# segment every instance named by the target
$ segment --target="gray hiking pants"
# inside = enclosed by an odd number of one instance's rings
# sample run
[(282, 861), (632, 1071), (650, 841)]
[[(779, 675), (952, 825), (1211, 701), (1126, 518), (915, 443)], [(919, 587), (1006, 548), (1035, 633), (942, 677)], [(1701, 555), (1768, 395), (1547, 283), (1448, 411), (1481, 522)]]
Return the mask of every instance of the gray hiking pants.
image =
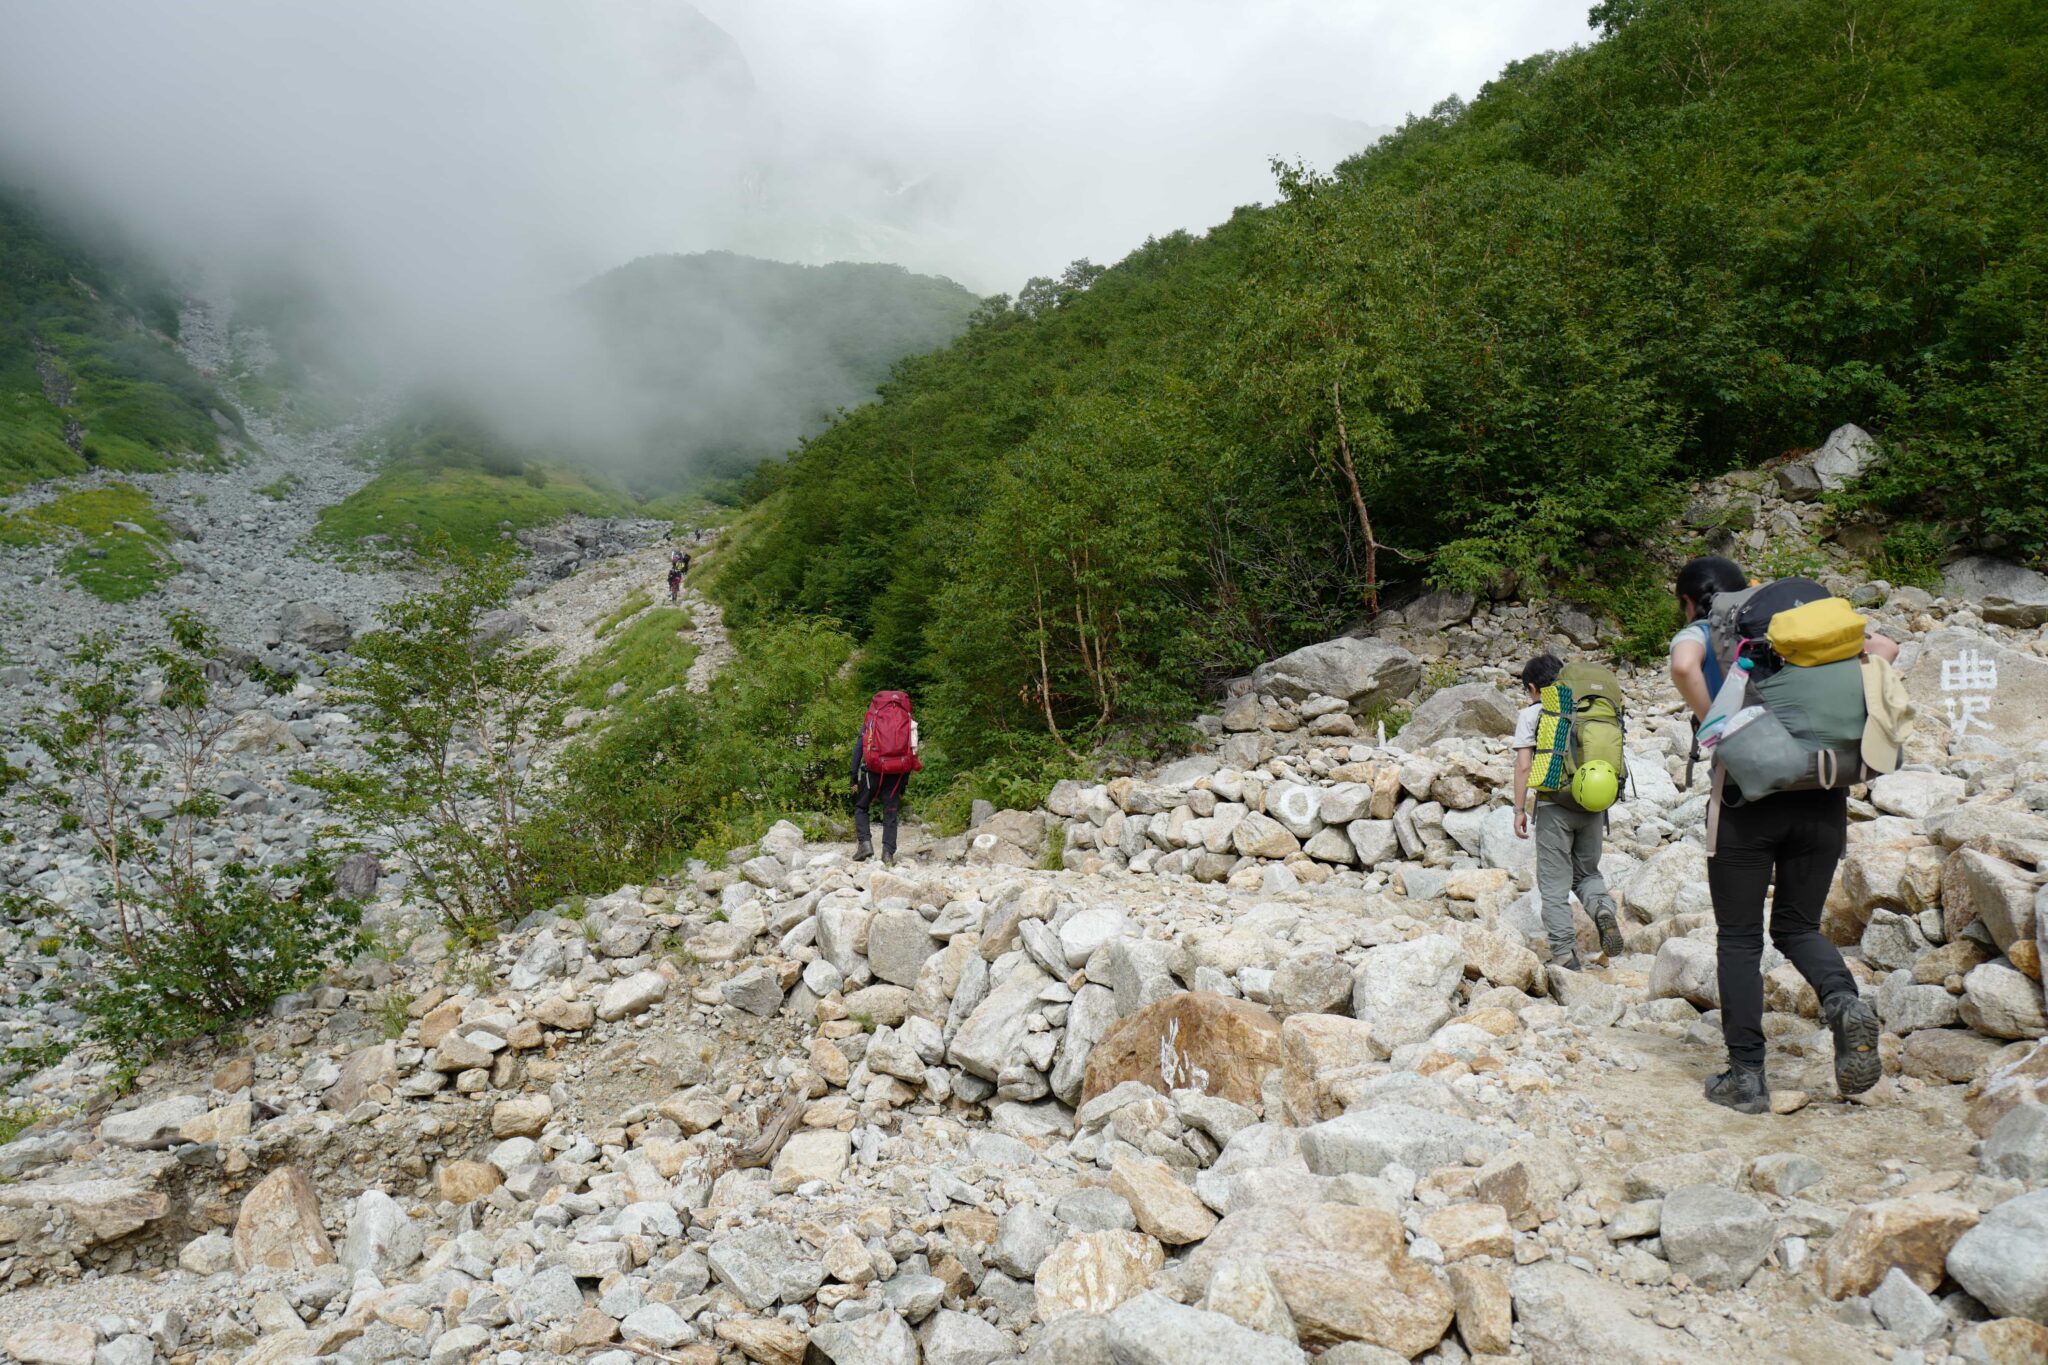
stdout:
[(1555, 801), (1537, 800), (1534, 823), (1538, 885), (1543, 921), (1553, 960), (1564, 961), (1576, 951), (1576, 937), (1569, 898), (1575, 891), (1589, 916), (1612, 915), (1616, 909), (1599, 870), (1606, 820), (1605, 813), (1580, 811)]

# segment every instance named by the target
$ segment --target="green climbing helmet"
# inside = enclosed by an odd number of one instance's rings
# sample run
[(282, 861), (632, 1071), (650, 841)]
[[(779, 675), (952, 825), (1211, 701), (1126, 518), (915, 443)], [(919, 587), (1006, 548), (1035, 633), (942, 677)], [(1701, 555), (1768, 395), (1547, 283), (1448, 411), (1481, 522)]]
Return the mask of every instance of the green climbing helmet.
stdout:
[(1620, 793), (1620, 778), (1614, 766), (1605, 760), (1594, 759), (1580, 764), (1574, 772), (1570, 781), (1571, 798), (1581, 809), (1591, 812), (1605, 811), (1614, 803)]

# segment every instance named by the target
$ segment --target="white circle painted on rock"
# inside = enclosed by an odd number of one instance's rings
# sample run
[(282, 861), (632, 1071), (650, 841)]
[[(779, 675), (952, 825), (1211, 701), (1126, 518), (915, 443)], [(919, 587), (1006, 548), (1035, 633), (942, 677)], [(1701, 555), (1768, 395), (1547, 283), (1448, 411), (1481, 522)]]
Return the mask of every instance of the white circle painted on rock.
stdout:
[(1280, 815), (1287, 821), (1294, 824), (1307, 824), (1316, 818), (1319, 806), (1317, 794), (1313, 789), (1303, 786), (1290, 786), (1280, 795)]

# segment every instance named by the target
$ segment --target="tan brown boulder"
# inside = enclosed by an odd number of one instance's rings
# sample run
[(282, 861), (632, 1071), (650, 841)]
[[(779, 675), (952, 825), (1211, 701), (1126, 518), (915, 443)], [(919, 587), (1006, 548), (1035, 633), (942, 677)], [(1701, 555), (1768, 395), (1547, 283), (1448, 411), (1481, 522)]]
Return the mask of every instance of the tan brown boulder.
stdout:
[(1856, 1208), (1822, 1251), (1818, 1265), (1823, 1293), (1830, 1299), (1866, 1294), (1878, 1286), (1892, 1267), (1898, 1268), (1930, 1294), (1943, 1279), (1946, 1256), (1958, 1238), (1977, 1223), (1980, 1215), (1973, 1206), (1944, 1196), (1923, 1195), (1875, 1202)]
[(6, 1338), (6, 1353), (21, 1365), (94, 1365), (98, 1337), (91, 1326), (63, 1321), (38, 1321), (19, 1329)]
[(1111, 1229), (1074, 1236), (1056, 1247), (1039, 1266), (1034, 1280), (1039, 1319), (1048, 1322), (1069, 1312), (1106, 1313), (1145, 1290), (1163, 1268), (1165, 1257), (1162, 1245), (1149, 1235), (1122, 1229)]
[(458, 1205), (470, 1203), (489, 1194), (502, 1183), (502, 1177), (496, 1168), (485, 1162), (470, 1160), (448, 1160), (439, 1164), (434, 1170), (434, 1180), (437, 1197)]
[(2015, 942), (2032, 940), (2034, 915), (2033, 904), (2040, 878), (1997, 857), (1966, 846), (1951, 854), (1942, 871), (1942, 904), (1945, 938), (1953, 943), (1969, 924), (1982, 920), (2000, 950), (2009, 950)]
[(419, 1040), (422, 1047), (430, 1050), (438, 1046), (460, 1023), (468, 1001), (462, 997), (454, 997), (443, 1002), (426, 1013), (419, 1022)]
[(491, 1129), (493, 1136), (500, 1138), (521, 1137), (539, 1137), (553, 1113), (553, 1106), (549, 1096), (542, 1092), (512, 1097), (499, 1102), (494, 1106), (491, 1117)]
[(1514, 1234), (1504, 1209), (1491, 1203), (1467, 1203), (1447, 1206), (1427, 1213), (1421, 1220), (1421, 1232), (1438, 1243), (1443, 1252), (1443, 1260), (1447, 1265), (1479, 1254), (1506, 1259), (1514, 1250)]
[(543, 997), (532, 1006), (530, 1017), (541, 1026), (565, 1032), (576, 1032), (588, 1029), (594, 1024), (596, 1015), (595, 1007), (587, 1000), (567, 998), (557, 994)]
[(1997, 959), (1997, 951), (1973, 938), (1965, 937), (1937, 947), (1924, 955), (1912, 964), (1913, 979), (1916, 984), (1944, 985), (1952, 977), (1962, 977), (1977, 966)]
[(342, 1066), (340, 1076), (322, 1095), (323, 1106), (337, 1113), (348, 1114), (372, 1095), (373, 1088), (391, 1086), (397, 1079), (394, 1042), (386, 1041), (362, 1048), (352, 1054)]
[(1125, 1156), (1114, 1161), (1109, 1183), (1110, 1189), (1130, 1203), (1140, 1229), (1168, 1246), (1181, 1246), (1202, 1240), (1215, 1228), (1218, 1218), (1165, 1163), (1148, 1158)]
[(120, 1238), (165, 1216), (171, 1206), (167, 1195), (134, 1178), (55, 1179), (0, 1185), (0, 1242), (15, 1254), (35, 1245), (62, 1246), (68, 1251)]
[(2025, 1048), (2009, 1059), (1995, 1064), (1970, 1093), (1966, 1110), (1966, 1123), (1980, 1137), (1988, 1135), (1992, 1127), (2019, 1103), (2048, 1103), (2048, 1041), (2027, 1045), (2012, 1045), (2007, 1049)]
[(1468, 1351), (1476, 1355), (1505, 1355), (1509, 1351), (1512, 1320), (1512, 1297), (1508, 1285), (1499, 1273), (1489, 1268), (1463, 1264), (1449, 1266), (1447, 1273), (1453, 1298), (1458, 1333)]
[(1407, 1255), (1405, 1234), (1398, 1219), (1382, 1210), (1346, 1205), (1313, 1205), (1301, 1214), (1299, 1238), (1290, 1248), (1267, 1253), (1266, 1269), (1286, 1301), (1303, 1346), (1327, 1346), (1357, 1339), (1414, 1358), (1438, 1344), (1454, 1318), (1454, 1303), (1449, 1289), (1421, 1262)]
[(1494, 1157), (1478, 1170), (1472, 1183), (1475, 1196), (1500, 1207), (1515, 1228), (1526, 1231), (1559, 1215), (1562, 1201), (1580, 1187), (1582, 1176), (1569, 1151), (1554, 1141), (1528, 1138), (1511, 1150)]
[(1965, 1360), (1982, 1365), (2038, 1365), (2048, 1358), (2048, 1327), (2024, 1318), (2000, 1318), (1971, 1325), (1957, 1335), (1955, 1353)]
[(1265, 1074), (1281, 1065), (1280, 1020), (1259, 1005), (1206, 992), (1180, 992), (1152, 1004), (1115, 1025), (1088, 1055), (1082, 1097), (1083, 1104), (1125, 1082), (1135, 1080), (1165, 1093), (1177, 1088), (1194, 1088), (1258, 1110)]
[(1223, 1265), (1248, 1260), (1262, 1264), (1285, 1300), (1304, 1345), (1315, 1346), (1356, 1339), (1413, 1356), (1439, 1341), (1454, 1312), (1447, 1289), (1405, 1250), (1405, 1236), (1398, 1221), (1382, 1211), (1348, 1205), (1260, 1203), (1227, 1215), (1208, 1240), (1188, 1254), (1183, 1275), (1190, 1284), (1210, 1284)]
[(718, 1338), (733, 1346), (748, 1360), (760, 1365), (801, 1365), (808, 1347), (808, 1334), (788, 1321), (778, 1318), (735, 1318), (718, 1322), (713, 1330)]
[(284, 1166), (272, 1171), (245, 1196), (232, 1235), (235, 1263), (243, 1273), (259, 1268), (303, 1272), (337, 1261), (333, 1247), (322, 1225), (320, 1200), (308, 1177), (296, 1167)]
[(1280, 1028), (1282, 1081), (1281, 1091), (1289, 1122), (1301, 1127), (1335, 1117), (1345, 1112), (1347, 1083), (1354, 1084), (1387, 1070), (1370, 1048), (1371, 1026), (1350, 1017), (1325, 1014), (1291, 1015)]

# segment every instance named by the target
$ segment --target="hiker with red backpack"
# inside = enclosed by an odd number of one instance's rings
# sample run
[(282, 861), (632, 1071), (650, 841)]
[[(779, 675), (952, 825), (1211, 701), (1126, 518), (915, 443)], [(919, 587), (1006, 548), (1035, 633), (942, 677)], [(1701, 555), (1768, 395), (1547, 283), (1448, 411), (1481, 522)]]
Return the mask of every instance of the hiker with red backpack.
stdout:
[(1892, 664), (1897, 643), (1865, 631), (1867, 623), (1849, 604), (1809, 579), (1791, 578), (1753, 587), (1732, 560), (1708, 555), (1683, 565), (1675, 588), (1686, 623), (1671, 644), (1670, 675), (1696, 720), (1698, 748), (1713, 756), (1713, 784), (1707, 824), (1708, 883), (1717, 927), (1717, 980), (1729, 1066), (1704, 1086), (1708, 1101), (1751, 1115), (1769, 1110), (1761, 970), (1767, 895), (1770, 938), (1816, 993), (1822, 1018), (1833, 1036), (1836, 1087), (1843, 1098), (1871, 1089), (1881, 1077), (1879, 1017), (1819, 924), (1846, 843), (1848, 787), (1897, 768), (1913, 711)]
[(852, 759), (856, 843), (855, 861), (873, 857), (869, 809), (878, 798), (881, 802), (883, 818), (882, 855), (885, 864), (895, 863), (900, 807), (910, 774), (922, 769), (918, 753), (918, 729), (908, 694), (887, 689), (875, 694), (863, 719)]

